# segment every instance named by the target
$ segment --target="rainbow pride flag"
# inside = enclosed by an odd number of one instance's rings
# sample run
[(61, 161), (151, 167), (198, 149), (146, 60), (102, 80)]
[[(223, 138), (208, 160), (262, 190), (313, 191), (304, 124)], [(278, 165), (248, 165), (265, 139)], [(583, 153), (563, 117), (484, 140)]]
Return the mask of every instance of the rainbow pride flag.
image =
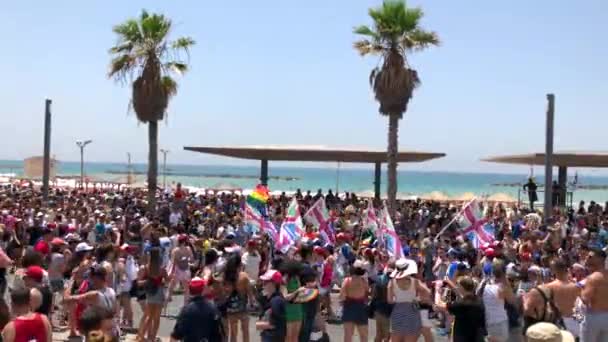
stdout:
[(247, 197), (246, 202), (252, 207), (256, 209), (265, 217), (267, 216), (267, 211), (266, 209), (269, 197), (269, 189), (264, 185), (260, 184), (256, 186), (256, 187), (252, 193)]

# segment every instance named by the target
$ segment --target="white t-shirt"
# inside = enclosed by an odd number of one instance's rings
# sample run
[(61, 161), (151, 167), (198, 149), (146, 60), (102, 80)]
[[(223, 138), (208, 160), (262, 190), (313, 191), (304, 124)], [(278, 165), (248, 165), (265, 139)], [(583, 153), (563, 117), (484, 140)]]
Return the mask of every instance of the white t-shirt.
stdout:
[(115, 291), (111, 288), (107, 287), (102, 290), (97, 291), (99, 295), (98, 298), (99, 302), (98, 302), (100, 306), (105, 308), (109, 310), (113, 310), (116, 306), (116, 295)]
[(254, 254), (248, 253), (250, 252), (245, 252), (241, 258), (242, 264), (244, 265), (244, 269), (248, 276), (252, 280), (256, 280), (259, 276), (259, 266), (261, 262), (261, 257), (259, 253)]
[(181, 213), (179, 212), (173, 212), (170, 214), (169, 221), (171, 226), (177, 226), (179, 222), (181, 219)]

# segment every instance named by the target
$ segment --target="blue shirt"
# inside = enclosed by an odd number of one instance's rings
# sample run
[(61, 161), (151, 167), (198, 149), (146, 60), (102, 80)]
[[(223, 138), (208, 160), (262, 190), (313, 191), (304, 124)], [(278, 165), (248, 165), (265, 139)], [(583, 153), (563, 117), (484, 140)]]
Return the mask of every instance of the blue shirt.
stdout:
[(271, 324), (274, 328), (261, 331), (261, 336), (263, 341), (284, 341), (286, 336), (286, 320), (285, 316), (286, 306), (286, 302), (282, 295), (277, 291), (273, 295), (264, 309), (264, 320)]
[(447, 274), (449, 279), (452, 280), (454, 280), (453, 279), (459, 263), (458, 261), (452, 261), (448, 267)]

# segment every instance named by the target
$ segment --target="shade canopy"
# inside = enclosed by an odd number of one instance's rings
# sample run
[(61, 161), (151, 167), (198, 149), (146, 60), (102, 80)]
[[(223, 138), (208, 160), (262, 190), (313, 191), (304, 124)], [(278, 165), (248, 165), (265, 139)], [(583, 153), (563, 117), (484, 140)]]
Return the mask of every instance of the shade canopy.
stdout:
[[(601, 168), (608, 167), (608, 152), (599, 151), (599, 152), (553, 152), (552, 165), (560, 167), (594, 167)], [(545, 153), (532, 153), (530, 154), (522, 154), (498, 156), (491, 157), (482, 159), (482, 161), (489, 162), (513, 164), (540, 165), (544, 165), (545, 161)]]
[[(245, 159), (277, 161), (298, 161), (321, 162), (341, 162), (364, 163), (387, 163), (387, 151), (377, 151), (333, 148), (314, 146), (315, 147), (273, 146), (224, 147), (195, 147), (187, 146), (183, 149), (192, 151), (230, 157)], [(397, 158), (398, 162), (420, 162), (442, 157), (445, 157), (444, 153), (421, 152), (409, 151), (398, 152)]]

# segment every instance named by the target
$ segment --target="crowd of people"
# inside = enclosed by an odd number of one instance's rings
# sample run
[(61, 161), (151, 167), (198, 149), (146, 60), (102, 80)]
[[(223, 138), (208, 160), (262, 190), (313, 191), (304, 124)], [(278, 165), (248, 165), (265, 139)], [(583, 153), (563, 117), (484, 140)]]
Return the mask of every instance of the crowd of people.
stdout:
[[(331, 212), (335, 239), (326, 242), (312, 222), (305, 222), (305, 233), (288, 250), (276, 251), (271, 236), (249, 224), (242, 213), (245, 196), (227, 193), (214, 195), (190, 193), (179, 185), (174, 189), (158, 192), (156, 210), (149, 211), (145, 191), (136, 189), (108, 190), (52, 189), (46, 202), (37, 188), (21, 185), (4, 185), (0, 190), (0, 327), (3, 341), (50, 341), (53, 332), (66, 326), (71, 336), (82, 336), (89, 341), (115, 341), (131, 329), (139, 341), (157, 341), (162, 312), (174, 298), (177, 288), (183, 293), (183, 305), (170, 336), (171, 340), (196, 341), (252, 341), (259, 337), (250, 335), (250, 320), (254, 320), (261, 341), (301, 342), (333, 340), (326, 324), (342, 324), (344, 340), (377, 341), (433, 341), (436, 335), (447, 335), (453, 341), (559, 341), (608, 342), (608, 277), (606, 251), (608, 244), (608, 207), (581, 202), (578, 208), (557, 208), (547, 216), (514, 204), (482, 203), (484, 226), (493, 232), (493, 240), (481, 244), (464, 232), (458, 218), (463, 204), (420, 201), (399, 201), (392, 221), (403, 251), (396, 253), (383, 246), (382, 232), (366, 225), (364, 217), (371, 206), (379, 210), (383, 203), (351, 194), (297, 192), (292, 196), (282, 195), (268, 199), (267, 215), (280, 228), (292, 197), (297, 199), (302, 214), (322, 197)], [(375, 320), (375, 336), (369, 336), (368, 321)], [(136, 320), (134, 313), (139, 305), (142, 317)]]

